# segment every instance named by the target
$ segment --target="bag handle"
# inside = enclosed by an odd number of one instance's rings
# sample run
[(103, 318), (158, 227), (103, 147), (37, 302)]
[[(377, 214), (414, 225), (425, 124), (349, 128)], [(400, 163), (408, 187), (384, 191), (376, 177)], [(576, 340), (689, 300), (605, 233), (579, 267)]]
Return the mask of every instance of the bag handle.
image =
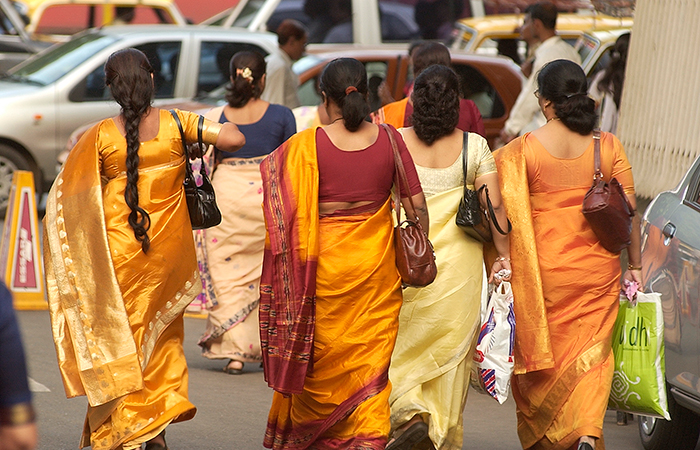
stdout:
[[(508, 231), (504, 232), (500, 226), (496, 217), (495, 212), (490, 199), (487, 185), (484, 183), (478, 191), (479, 204), (481, 204), (482, 191), (485, 192), (488, 213), (498, 232), (503, 235), (509, 234), (512, 230), (512, 225), (510, 221), (507, 221), (508, 227)], [(467, 190), (466, 180), (468, 165), (468, 132), (464, 132), (462, 153), (463, 165), (463, 181), (464, 189)]]
[(603, 175), (601, 169), (600, 141), (601, 136), (600, 134), (600, 130), (593, 130), (594, 150), (594, 166), (595, 170), (594, 175), (594, 181), (598, 181), (598, 180), (602, 179)]
[[(185, 156), (186, 162), (186, 172), (188, 177), (191, 177), (193, 173), (187, 147), (184, 131), (180, 120), (177, 114), (174, 109), (169, 110), (169, 111), (173, 117), (179, 130), (183, 147), (183, 151)], [(198, 121), (198, 144), (202, 149), (203, 141), (203, 131), (204, 117), (200, 115)], [(204, 176), (207, 174), (203, 163), (200, 167), (200, 174)]]
[(415, 212), (415, 208), (410, 193), (410, 186), (409, 186), (402, 159), (400, 155), (396, 141), (391, 130), (387, 124), (381, 124), (380, 126), (387, 132), (391, 144), (394, 157), (395, 167), (395, 175), (394, 184), (396, 188), (395, 193), (396, 197), (394, 201), (395, 211), (397, 219), (397, 224), (401, 224), (400, 202), (401, 200), (401, 185), (404, 183), (413, 215), (413, 218), (409, 218), (408, 210), (406, 211), (407, 219), (411, 220), (418, 224), (418, 218)]

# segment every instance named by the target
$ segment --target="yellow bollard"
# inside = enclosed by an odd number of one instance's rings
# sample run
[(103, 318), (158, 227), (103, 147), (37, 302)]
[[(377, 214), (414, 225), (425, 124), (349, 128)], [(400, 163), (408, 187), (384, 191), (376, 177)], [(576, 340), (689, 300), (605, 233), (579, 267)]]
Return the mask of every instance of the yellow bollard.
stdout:
[(38, 228), (38, 221), (33, 173), (29, 171), (15, 171), (13, 177), (0, 247), (0, 272), (9, 290), (13, 293), (15, 310), (29, 310), (48, 309), (45, 292), (45, 283)]

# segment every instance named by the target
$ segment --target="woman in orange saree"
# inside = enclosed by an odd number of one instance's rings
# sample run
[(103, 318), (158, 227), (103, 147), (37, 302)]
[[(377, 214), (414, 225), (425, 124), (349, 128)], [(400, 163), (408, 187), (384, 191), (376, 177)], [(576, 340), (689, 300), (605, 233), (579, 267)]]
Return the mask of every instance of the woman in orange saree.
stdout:
[[(594, 101), (586, 95), (586, 76), (579, 66), (569, 61), (557, 60), (544, 67), (538, 77), (540, 107), (548, 120), (546, 126), (515, 140), (495, 153), (501, 182), (503, 200), (513, 225), (511, 244), (516, 321), (516, 366), (511, 388), (517, 405), (518, 433), (524, 449), (604, 449), (602, 427), (613, 375), (612, 333), (617, 313), (620, 287), (620, 256), (603, 248), (581, 212), (582, 199), (590, 187), (594, 170), (593, 129), (597, 120)], [(601, 164), (605, 180), (615, 176), (636, 208), (631, 168), (620, 143), (611, 133), (601, 133)], [(630, 265), (623, 279), (641, 283), (641, 259), (639, 220), (634, 216), (631, 245), (627, 249)]]
[[(326, 106), (333, 123), (325, 128), (308, 129), (294, 136), (264, 160), (261, 166), (267, 234), (261, 285), (260, 321), (265, 379), (275, 391), (264, 442), (265, 447), (276, 449), (384, 449), (390, 427), (388, 368), (397, 333), (399, 310), (402, 302), (401, 281), (396, 268), (392, 235), (393, 229), (389, 198), (394, 172), (393, 155), (386, 132), (363, 120), (368, 112), (366, 73), (362, 64), (354, 59), (341, 59), (330, 62), (322, 74), (322, 88)], [(427, 224), (425, 202), (410, 155), (404, 145), (400, 146), (417, 214)], [(399, 133), (391, 130), (402, 144)]]
[[(104, 120), (87, 131), (73, 149), (49, 194), (44, 222), (44, 254), (52, 328), (60, 369), (68, 398), (86, 394), (89, 405), (80, 446), (99, 450), (133, 450), (145, 443), (148, 450), (165, 450), (164, 430), (170, 423), (187, 420), (194, 416), (196, 409), (188, 400), (187, 369), (183, 349), (183, 312), (188, 303), (201, 291), (191, 227), (183, 188), (185, 157), (179, 129), (170, 113), (150, 106), (153, 93), (152, 69), (144, 54), (133, 48), (112, 54), (105, 65), (106, 82), (123, 111), (119, 116)], [(225, 127), (206, 120), (203, 131), (204, 142), (224, 145), (233, 151), (243, 145), (244, 138), (233, 125)], [(197, 114), (178, 111), (177, 115), (190, 142), (197, 140)]]

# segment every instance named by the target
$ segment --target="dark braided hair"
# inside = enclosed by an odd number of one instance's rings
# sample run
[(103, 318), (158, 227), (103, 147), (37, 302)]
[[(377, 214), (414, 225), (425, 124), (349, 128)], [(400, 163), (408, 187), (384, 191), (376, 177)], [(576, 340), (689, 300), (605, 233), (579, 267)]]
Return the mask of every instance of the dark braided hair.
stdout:
[(458, 77), (452, 69), (443, 65), (435, 64), (422, 71), (415, 81), (412, 97), (413, 105), (413, 124), (414, 130), (419, 139), (430, 146), (438, 139), (450, 134), (458, 124), (460, 108), (460, 94)]
[(145, 254), (148, 250), (151, 244), (147, 232), (151, 225), (150, 216), (144, 209), (139, 206), (138, 182), (139, 150), (140, 145), (139, 134), (139, 124), (145, 114), (149, 111), (154, 93), (154, 88), (152, 76), (153, 70), (145, 54), (138, 50), (132, 48), (128, 48), (112, 53), (105, 64), (105, 79), (114, 99), (121, 107), (121, 113), (124, 118), (124, 122), (127, 146), (126, 168), (127, 180), (125, 191), (125, 200), (131, 211), (128, 217), (128, 223), (133, 229), (135, 238), (140, 242)]

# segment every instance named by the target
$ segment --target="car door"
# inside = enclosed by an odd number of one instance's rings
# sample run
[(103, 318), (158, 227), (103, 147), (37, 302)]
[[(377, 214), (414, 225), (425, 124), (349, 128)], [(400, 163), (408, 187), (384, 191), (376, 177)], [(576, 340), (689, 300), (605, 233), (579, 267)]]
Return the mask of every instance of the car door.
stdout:
[[(62, 149), (73, 130), (85, 124), (119, 114), (119, 107), (112, 98), (104, 79), (104, 65), (109, 54), (121, 48), (112, 47), (90, 60), (60, 81), (57, 91), (57, 149)], [(126, 47), (132, 46), (144, 52), (149, 59), (154, 70), (155, 96), (154, 105), (174, 101), (177, 95), (182, 89), (178, 87), (179, 76), (179, 61), (183, 40), (167, 36), (167, 38), (149, 40), (138, 43), (121, 43)]]
[(646, 290), (661, 293), (665, 327), (666, 377), (670, 384), (700, 398), (700, 310), (700, 206), (700, 160), (698, 158), (677, 191), (661, 193), (647, 209), (643, 223), (642, 261), (644, 270), (643, 275)]

